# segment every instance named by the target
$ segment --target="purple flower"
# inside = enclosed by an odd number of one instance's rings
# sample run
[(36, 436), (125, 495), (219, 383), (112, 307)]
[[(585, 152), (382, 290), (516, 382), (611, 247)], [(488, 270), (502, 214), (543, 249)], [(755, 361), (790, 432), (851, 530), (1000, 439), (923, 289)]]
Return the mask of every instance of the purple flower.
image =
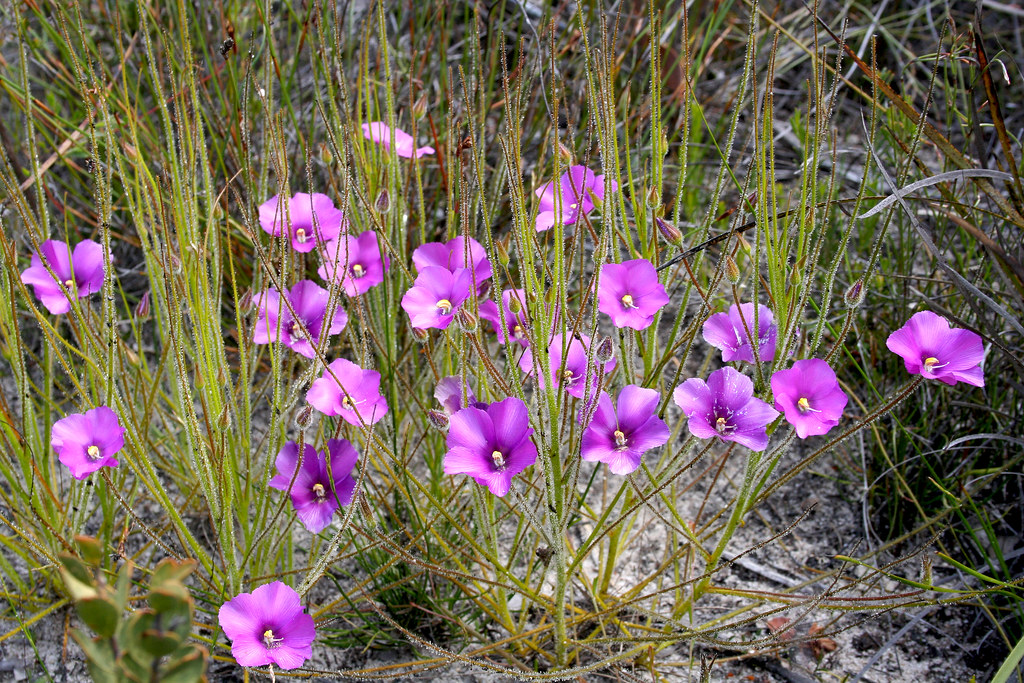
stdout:
[[(586, 379), (588, 372), (587, 354), (591, 341), (589, 337), (584, 335), (570, 340), (565, 351), (563, 368), (563, 335), (555, 334), (548, 350), (550, 363), (548, 373), (538, 380), (539, 388), (546, 389), (548, 380), (574, 397), (583, 398), (586, 387)], [(595, 361), (589, 368), (592, 389), (591, 396), (595, 395), (601, 374), (607, 374), (613, 370), (616, 363), (614, 358), (601, 365)], [(520, 369), (527, 374), (532, 374), (533, 370), (532, 350), (528, 349), (519, 360)]]
[(325, 415), (342, 417), (346, 422), (357, 426), (374, 424), (384, 417), (388, 411), (388, 404), (379, 391), (381, 376), (378, 372), (364, 369), (346, 359), (337, 359), (328, 365), (322, 376), (313, 382), (306, 396), (306, 400), (316, 409)]
[(466, 396), (467, 402), (463, 406), (463, 387), (460, 376), (449, 376), (440, 380), (435, 388), (434, 397), (442, 406), (446, 414), (451, 415), (459, 411), (464, 407), (470, 406), (486, 410), (487, 403), (477, 401), (476, 397), (472, 389), (466, 386)]
[[(754, 303), (745, 303), (740, 306), (731, 305), (728, 313), (717, 313), (710, 316), (703, 326), (703, 336), (706, 341), (723, 352), (722, 356), (724, 361), (741, 361), (754, 362), (753, 348), (747, 330), (754, 332)], [(773, 315), (769, 307), (758, 304), (758, 326), (756, 334), (758, 339), (759, 359), (763, 362), (773, 360), (775, 355), (777, 330), (773, 320)]]
[(444, 456), (443, 467), (445, 474), (469, 474), (478, 484), (486, 486), (495, 495), (501, 497), (508, 493), (513, 476), (535, 463), (538, 452), (530, 437), (534, 431), (530, 428), (526, 405), (518, 398), (510, 397), (499, 402), (490, 404), (484, 409), (473, 407), (464, 408), (451, 417), (447, 441), (448, 451)]
[(671, 432), (665, 423), (655, 413), (661, 396), (656, 390), (628, 384), (619, 393), (616, 410), (608, 393), (602, 391), (594, 417), (583, 433), (581, 449), (582, 460), (607, 463), (612, 473), (622, 475), (631, 473), (639, 467), (643, 454), (647, 451), (667, 443)]
[[(396, 128), (394, 132), (395, 152), (399, 157), (410, 158), (433, 154), (435, 151), (433, 147), (427, 146), (416, 148), (415, 139), (404, 131)], [(365, 123), (361, 126), (364, 137), (380, 145), (386, 150), (390, 149), (391, 129), (384, 122), (378, 122)]]
[[(95, 241), (86, 239), (76, 244), (73, 253), (65, 242), (54, 240), (46, 240), (40, 244), (39, 252), (31, 256), (31, 266), (20, 274), (23, 283), (34, 287), (35, 295), (51, 314), (67, 313), (71, 307), (69, 297), (84, 298), (101, 289), (104, 281), (105, 269), (102, 246)], [(48, 271), (42, 259), (48, 263), (53, 272)]]
[(907, 372), (931, 379), (936, 379), (952, 386), (960, 381), (979, 387), (984, 387), (984, 375), (980, 365), (984, 358), (984, 347), (980, 336), (969, 330), (951, 327), (946, 319), (930, 311), (922, 311), (913, 315), (904, 326), (890, 335), (886, 343), (889, 350), (903, 358)]
[(271, 288), (261, 294), (257, 300), (258, 310), (253, 339), (254, 344), (267, 344), (278, 340), (296, 352), (308, 358), (315, 357), (314, 349), (323, 337), (340, 333), (347, 324), (348, 318), (344, 310), (336, 303), (332, 322), (326, 326), (324, 320), (329, 299), (329, 292), (310, 280), (304, 280), (295, 284), (287, 293), (285, 298), (295, 312), (295, 317), (277, 290)]
[(115, 467), (120, 463), (114, 457), (124, 446), (124, 428), (120, 425), (117, 414), (109, 407), (100, 406), (81, 414), (72, 414), (54, 423), (51, 430), (51, 446), (58, 454), (59, 461), (68, 467), (73, 477), (80, 480), (104, 466)]
[(390, 261), (386, 254), (382, 255), (375, 231), (365, 231), (357, 236), (341, 235), (338, 240), (326, 243), (322, 251), (323, 264), (318, 270), (318, 274), (325, 280), (340, 280), (346, 294), (353, 297), (363, 294), (371, 288), (383, 282), (384, 274), (390, 267)]
[(492, 267), (487, 257), (484, 247), (474, 239), (469, 238), (470, 250), (468, 258), (465, 249), (466, 237), (456, 237), (446, 243), (434, 242), (423, 244), (414, 251), (412, 257), (413, 263), (418, 272), (427, 267), (435, 266), (447, 269), (453, 273), (461, 269), (470, 270), (473, 274), (474, 281), (479, 291), (483, 282), (492, 277)]
[(272, 478), (268, 485), (272, 488), (288, 492), (298, 517), (305, 527), (312, 533), (319, 533), (329, 525), (337, 507), (348, 505), (352, 500), (356, 481), (352, 475), (359, 454), (348, 440), (329, 439), (326, 450), (317, 452), (309, 443), (304, 446), (302, 462), (300, 467), (298, 444), (289, 441), (276, 456), (277, 475)]
[[(588, 214), (595, 207), (594, 200), (603, 201), (605, 175), (595, 175), (593, 171), (582, 165), (577, 165), (569, 168), (557, 182), (551, 181), (534, 192), (539, 199), (538, 205), (539, 211), (535, 224), (537, 232), (549, 230), (558, 221), (559, 215), (562, 224), (567, 225), (574, 224), (581, 214)], [(612, 192), (617, 191), (618, 185), (612, 180)]]
[(717, 436), (726, 441), (733, 441), (756, 451), (762, 451), (767, 447), (768, 439), (765, 427), (777, 417), (779, 413), (762, 400), (753, 397), (753, 383), (749, 378), (730, 367), (725, 367), (711, 373), (707, 382), (696, 378), (688, 379), (674, 390), (674, 399), (688, 418), (688, 429), (694, 436), (704, 439)]
[[(528, 345), (526, 311), (526, 299), (524, 289), (506, 289), (502, 294), (502, 302), (505, 325), (503, 330), (501, 319), (497, 305), (491, 300), (481, 302), (479, 306), (479, 317), (490, 322), (500, 344), (504, 345), (511, 339), (524, 347)], [(513, 314), (510, 307), (510, 303), (514, 298), (517, 303), (518, 313)]]
[(614, 326), (643, 330), (653, 323), (655, 314), (670, 301), (665, 289), (658, 279), (657, 272), (652, 264), (643, 258), (620, 263), (607, 263), (602, 268), (598, 295), (599, 311), (610, 316)]
[(278, 580), (256, 588), (252, 593), (242, 593), (221, 605), (218, 616), (219, 625), (232, 641), (231, 651), (238, 664), (245, 667), (263, 666), (273, 664), (285, 670), (298, 668), (312, 655), (312, 643), (316, 635), (314, 620), (310, 615), (305, 615), (298, 592)]
[(472, 275), (470, 271), (460, 268), (454, 273), (444, 268), (432, 266), (422, 268), (412, 287), (404, 295), (401, 304), (402, 308), (408, 313), (412, 327), (423, 329), (435, 328), (447, 329), (461, 305), (469, 298), (472, 281)]
[(260, 225), (264, 231), (273, 236), (279, 236), (288, 221), (288, 233), (293, 248), (298, 252), (311, 252), (318, 242), (322, 243), (336, 239), (347, 227), (347, 221), (343, 212), (335, 207), (329, 196), (320, 193), (310, 194), (298, 192), (290, 199), (283, 199), (277, 194), (258, 207)]
[(849, 399), (840, 387), (835, 373), (825, 361), (818, 359), (796, 360), (791, 369), (776, 371), (770, 379), (776, 409), (784, 411), (785, 419), (794, 427), (799, 438), (804, 439), (810, 436), (824, 434), (838, 424)]

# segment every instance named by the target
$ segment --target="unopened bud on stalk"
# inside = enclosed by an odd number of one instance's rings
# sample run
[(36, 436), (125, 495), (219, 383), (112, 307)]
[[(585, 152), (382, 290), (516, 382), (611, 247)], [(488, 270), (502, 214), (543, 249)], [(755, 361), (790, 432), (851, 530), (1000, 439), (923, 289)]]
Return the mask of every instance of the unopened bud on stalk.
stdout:
[(312, 421), (312, 417), (313, 407), (310, 405), (306, 405), (295, 417), (294, 422), (299, 429), (304, 431), (309, 427)]
[(429, 338), (429, 333), (424, 329), (412, 327), (412, 333), (415, 341), (419, 343), (426, 343)]
[(653, 186), (648, 189), (648, 191), (645, 202), (648, 209), (655, 210), (661, 206), (661, 193), (659, 189)]
[(450, 421), (448, 416), (442, 411), (434, 409), (430, 409), (426, 411), (427, 419), (431, 426), (439, 431), (444, 432), (448, 430)]
[(672, 245), (681, 248), (683, 238), (679, 229), (661, 218), (656, 216), (654, 220), (663, 237)]
[(322, 143), (320, 147), (320, 154), (321, 158), (324, 163), (329, 165), (333, 162), (334, 158), (333, 154), (330, 148), (326, 143)]
[(242, 294), (238, 301), (238, 306), (241, 311), (244, 312), (248, 311), (251, 307), (253, 303), (253, 292), (251, 288), (247, 288)]
[(724, 265), (725, 277), (730, 284), (735, 285), (740, 281), (740, 271), (737, 265), (731, 255), (726, 254), (724, 257)]
[(211, 213), (213, 219), (218, 221), (223, 219), (225, 215), (224, 207), (219, 203), (214, 203)]
[(866, 290), (863, 279), (859, 279), (852, 285), (848, 288), (844, 296), (845, 303), (850, 308), (858, 308), (862, 303), (866, 294)]
[(558, 153), (562, 160), (571, 165), (573, 163), (574, 157), (573, 152), (560, 142), (558, 142)]
[(427, 109), (427, 97), (425, 93), (417, 99), (413, 106), (412, 111), (414, 119), (419, 119), (423, 117)]
[(217, 427), (222, 432), (227, 431), (231, 425), (231, 418), (230, 411), (227, 405), (225, 405), (220, 414), (217, 421)]
[(509, 300), (509, 310), (514, 314), (518, 314), (523, 308), (523, 304), (517, 296), (511, 296)]
[(381, 190), (376, 200), (375, 206), (378, 212), (382, 214), (388, 213), (391, 207), (390, 196), (386, 188)]
[(604, 337), (599, 342), (595, 354), (595, 359), (597, 363), (602, 365), (611, 361), (614, 356), (614, 349), (613, 342), (611, 337)]
[(169, 253), (168, 256), (171, 272), (176, 275), (180, 275), (182, 271), (182, 266), (180, 258), (174, 253)]
[(134, 312), (134, 317), (139, 321), (143, 321), (149, 319), (151, 308), (150, 299), (151, 293), (150, 291), (146, 291), (141, 298), (135, 307)]
[(478, 321), (477, 316), (472, 313), (464, 307), (462, 307), (456, 312), (455, 317), (456, 321), (460, 328), (464, 333), (471, 334), (476, 331)]
[(495, 244), (495, 248), (497, 253), (497, 257), (500, 264), (507, 267), (510, 261), (510, 258), (505, 244), (501, 241), (497, 241)]
[(663, 156), (668, 154), (668, 140), (663, 128), (660, 132), (660, 146), (659, 148)]

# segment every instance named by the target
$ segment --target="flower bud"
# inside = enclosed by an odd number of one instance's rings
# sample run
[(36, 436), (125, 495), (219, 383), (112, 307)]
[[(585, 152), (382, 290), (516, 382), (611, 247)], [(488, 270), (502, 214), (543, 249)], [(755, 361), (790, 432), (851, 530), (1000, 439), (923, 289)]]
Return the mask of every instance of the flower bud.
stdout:
[(429, 334), (427, 330), (413, 327), (412, 330), (413, 337), (416, 342), (421, 343), (426, 343), (429, 338)]
[(660, 207), (662, 203), (661, 200), (661, 193), (659, 189), (653, 186), (648, 189), (648, 191), (645, 202), (647, 208), (654, 210)]
[(139, 321), (144, 321), (149, 318), (151, 309), (150, 300), (151, 292), (147, 290), (143, 295), (135, 307), (134, 312), (134, 317)]
[(377, 210), (380, 214), (384, 214), (388, 213), (391, 207), (390, 196), (386, 188), (381, 190), (376, 200), (375, 205)]
[(509, 310), (515, 315), (522, 311), (523, 305), (518, 296), (511, 296), (509, 299)]
[(238, 307), (242, 312), (246, 312), (253, 306), (253, 292), (251, 288), (247, 288), (242, 294), (238, 301)]
[(735, 285), (740, 281), (740, 271), (737, 265), (731, 255), (726, 254), (724, 257), (725, 264), (724, 262), (725, 277), (730, 284)]
[(224, 432), (230, 428), (231, 424), (231, 417), (228, 405), (225, 405), (222, 410), (219, 416), (216, 424), (219, 431)]
[(683, 238), (679, 229), (656, 215), (655, 222), (663, 237), (672, 245), (681, 248)]
[(614, 345), (611, 337), (604, 337), (598, 343), (595, 354), (595, 359), (597, 363), (602, 365), (611, 361), (614, 356)]
[(460, 307), (455, 315), (455, 319), (460, 328), (464, 333), (471, 334), (476, 332), (478, 320), (476, 315), (475, 315), (464, 307)]
[(845, 293), (844, 298), (846, 305), (850, 308), (856, 308), (860, 306), (864, 300), (866, 294), (866, 290), (863, 279), (859, 279), (854, 284), (849, 287)]
[(498, 261), (503, 267), (507, 267), (510, 261), (509, 253), (503, 241), (496, 241), (495, 246)]
[(171, 272), (176, 275), (180, 275), (182, 271), (182, 266), (180, 258), (171, 251), (168, 255), (168, 258)]
[(320, 146), (320, 154), (321, 158), (324, 163), (329, 165), (333, 162), (334, 158), (333, 154), (328, 144), (322, 143)]
[(558, 141), (558, 151), (560, 158), (568, 164), (572, 165), (574, 158), (572, 151), (568, 149), (565, 145)]
[(307, 404), (296, 416), (294, 419), (295, 425), (301, 430), (306, 430), (310, 425), (312, 421), (313, 406)]
[(450, 421), (448, 416), (443, 411), (435, 409), (428, 409), (426, 413), (428, 421), (432, 427), (442, 432), (446, 432), (448, 430)]
[(425, 93), (417, 99), (413, 106), (412, 111), (413, 116), (415, 119), (419, 119), (423, 117), (427, 109), (427, 97)]

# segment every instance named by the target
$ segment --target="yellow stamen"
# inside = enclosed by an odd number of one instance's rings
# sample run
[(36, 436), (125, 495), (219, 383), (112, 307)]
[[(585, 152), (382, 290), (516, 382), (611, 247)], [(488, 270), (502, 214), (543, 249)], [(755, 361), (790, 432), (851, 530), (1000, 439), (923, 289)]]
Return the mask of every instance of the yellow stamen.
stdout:
[(301, 244), (305, 244), (308, 238), (306, 232), (304, 228), (297, 228), (295, 233), (297, 241)]
[(445, 299), (441, 299), (436, 303), (436, 307), (445, 315), (450, 315), (452, 308), (452, 304), (449, 300)]
[(283, 641), (283, 638), (276, 638), (272, 630), (268, 628), (263, 634), (263, 639), (265, 646), (269, 649), (273, 649), (280, 646)]
[(93, 460), (97, 460), (101, 455), (100, 450), (96, 445), (90, 445), (87, 450), (87, 454), (89, 458)]
[(504, 469), (506, 465), (506, 462), (503, 454), (497, 450), (493, 450), (491, 456), (495, 467), (500, 469)]
[(731, 426), (727, 424), (727, 419), (724, 417), (718, 417), (716, 421), (716, 429), (720, 434), (724, 434)]
[(614, 430), (613, 434), (617, 448), (623, 448), (626, 446), (627, 442), (625, 435), (622, 431), (618, 430)]
[(352, 273), (355, 278), (360, 278), (364, 276), (366, 272), (362, 265), (357, 263), (357, 264), (352, 265), (351, 269)]
[(934, 357), (925, 358), (923, 362), (926, 367), (930, 369), (934, 367), (934, 366), (938, 364), (938, 359)]
[(70, 279), (64, 281), (64, 283), (65, 287), (69, 289), (73, 289), (75, 285), (75, 284), (74, 280)]
[(348, 395), (346, 394), (342, 399), (341, 403), (343, 408), (347, 410), (351, 410), (354, 409), (354, 403)]
[(296, 321), (292, 323), (291, 330), (291, 337), (298, 339), (302, 339), (307, 338), (299, 322)]
[(524, 329), (519, 325), (517, 324), (512, 327), (512, 335), (517, 339), (523, 338), (524, 334)]
[(810, 405), (808, 400), (806, 397), (802, 397), (798, 400), (797, 405), (801, 412), (806, 412), (810, 410)]
[(318, 501), (323, 501), (325, 498), (325, 489), (323, 485), (317, 482), (312, 488), (314, 495)]
[(622, 296), (621, 301), (624, 308), (633, 308), (634, 304), (632, 296), (630, 294), (626, 294)]

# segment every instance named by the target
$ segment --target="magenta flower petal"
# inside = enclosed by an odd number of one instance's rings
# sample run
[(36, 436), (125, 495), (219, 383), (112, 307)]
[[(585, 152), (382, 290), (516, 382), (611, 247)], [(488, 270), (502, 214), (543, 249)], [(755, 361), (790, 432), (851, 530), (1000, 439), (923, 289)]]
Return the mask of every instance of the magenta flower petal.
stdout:
[[(105, 268), (102, 245), (92, 240), (83, 240), (76, 245), (72, 253), (66, 243), (56, 240), (47, 240), (40, 244), (39, 254), (32, 254), (30, 267), (21, 273), (22, 282), (34, 288), (35, 294), (45, 308), (52, 314), (67, 313), (71, 307), (68, 297), (84, 298), (100, 290), (104, 282)], [(44, 264), (43, 258), (53, 271), (52, 276)]]
[(380, 393), (381, 374), (375, 371), (362, 369), (357, 365), (345, 359), (337, 359), (328, 365), (322, 376), (313, 382), (306, 396), (306, 400), (316, 409), (326, 415), (342, 417), (346, 422), (358, 426), (365, 424), (371, 425), (382, 419), (388, 413), (388, 404)]
[(401, 304), (409, 316), (413, 328), (424, 329), (432, 328), (447, 329), (461, 305), (469, 298), (472, 278), (470, 271), (460, 268), (453, 272), (437, 266), (427, 266), (422, 268), (415, 282), (403, 297)]
[(433, 266), (444, 268), (454, 273), (460, 269), (471, 270), (478, 292), (484, 282), (492, 277), (493, 271), (483, 246), (474, 239), (469, 238), (470, 252), (466, 254), (466, 237), (456, 237), (446, 243), (435, 242), (423, 244), (414, 251), (412, 257), (413, 263), (418, 272), (427, 267)]
[(318, 270), (319, 276), (325, 280), (340, 280), (344, 290), (348, 296), (357, 296), (382, 283), (386, 272), (390, 266), (390, 261), (386, 254), (382, 255), (375, 231), (366, 231), (356, 236), (344, 233), (338, 239), (325, 244), (321, 252), (323, 264)]
[(824, 434), (838, 424), (849, 398), (840, 387), (835, 373), (825, 361), (817, 359), (797, 360), (791, 369), (776, 371), (771, 378), (771, 385), (775, 401), (775, 408), (784, 411), (785, 419), (794, 427), (799, 438), (804, 439), (810, 436)]
[[(755, 362), (751, 341), (747, 333), (748, 328), (754, 334), (754, 303), (745, 303), (738, 307), (733, 303), (728, 313), (717, 313), (709, 317), (703, 327), (703, 335), (706, 341), (723, 352), (722, 356), (724, 361), (740, 361)], [(771, 310), (763, 305), (758, 305), (758, 326), (756, 335), (758, 339), (760, 361), (764, 362), (773, 360), (775, 356), (777, 331)]]
[(51, 429), (51, 446), (58, 454), (59, 461), (68, 467), (73, 477), (80, 480), (104, 466), (113, 468), (120, 463), (114, 456), (124, 447), (124, 429), (120, 424), (117, 414), (107, 406), (100, 406), (81, 414), (72, 414), (54, 423)]
[[(425, 146), (417, 148), (413, 137), (404, 131), (396, 128), (394, 132), (395, 152), (399, 157), (410, 158), (433, 154), (435, 151), (433, 147)], [(378, 122), (365, 123), (361, 126), (364, 137), (380, 145), (386, 150), (390, 149), (391, 137), (391, 129), (383, 122)]]
[(765, 427), (780, 414), (765, 402), (753, 397), (753, 381), (730, 367), (726, 367), (711, 373), (707, 382), (697, 378), (688, 379), (674, 390), (674, 399), (686, 415), (690, 432), (699, 438), (711, 438), (716, 436), (726, 441), (733, 441), (756, 451), (763, 451), (769, 442)]
[(536, 462), (537, 450), (530, 437), (534, 431), (530, 428), (526, 405), (519, 399), (511, 397), (489, 405), (484, 409), (468, 407), (451, 416), (447, 441), (448, 449), (442, 465), (446, 474), (466, 474), (472, 476), (477, 483), (487, 487), (494, 495), (503, 496), (508, 493), (513, 477)]
[(313, 359), (315, 345), (319, 344), (324, 335), (331, 336), (343, 330), (348, 320), (347, 314), (336, 301), (333, 319), (329, 325), (325, 325), (326, 310), (329, 302), (329, 292), (310, 280), (304, 280), (295, 284), (285, 297), (295, 314), (288, 307), (276, 290), (270, 289), (260, 295), (257, 300), (257, 319), (254, 325), (253, 343), (266, 344), (277, 340), (303, 356)]
[[(535, 191), (538, 201), (538, 216), (535, 223), (535, 229), (540, 232), (550, 229), (556, 222), (560, 214), (562, 224), (567, 225), (574, 224), (581, 214), (588, 214), (595, 208), (594, 199), (604, 200), (604, 176), (596, 174), (585, 166), (577, 165), (569, 168), (557, 182), (551, 181)], [(617, 189), (617, 185), (613, 183), (613, 191)]]
[(657, 272), (652, 264), (644, 259), (636, 259), (619, 264), (607, 263), (602, 267), (600, 285), (598, 295), (599, 311), (608, 315), (615, 326), (643, 330), (652, 324), (657, 313), (669, 300), (667, 293), (658, 280)]
[(582, 435), (581, 454), (583, 460), (605, 462), (612, 473), (622, 475), (631, 473), (639, 467), (644, 453), (667, 443), (670, 433), (668, 426), (655, 413), (661, 397), (656, 390), (643, 388), (635, 385), (628, 385), (619, 393), (617, 410), (612, 405), (611, 397), (602, 391), (594, 417)]
[(922, 311), (913, 315), (907, 323), (888, 337), (886, 344), (890, 350), (903, 358), (907, 372), (920, 375), (929, 379), (936, 379), (950, 385), (963, 382), (980, 387), (984, 387), (984, 377), (981, 364), (984, 359), (984, 348), (980, 335), (965, 329), (951, 328), (946, 319), (930, 311)]
[(232, 640), (232, 653), (239, 665), (248, 667), (274, 664), (283, 669), (290, 670), (301, 666), (312, 654), (312, 643), (315, 638), (315, 625), (312, 617), (304, 613), (300, 598), (294, 590), (281, 582), (277, 581), (256, 588), (252, 593), (242, 593), (221, 605), (218, 615), (218, 621), (228, 638)]
[(258, 207), (259, 221), (263, 230), (273, 236), (280, 236), (286, 225), (292, 247), (299, 252), (311, 252), (317, 244), (337, 239), (347, 227), (347, 221), (343, 212), (335, 207), (332, 200), (326, 195), (318, 193), (310, 194), (300, 192), (295, 194), (290, 200), (276, 195), (265, 202)]
[[(564, 365), (563, 361), (563, 335), (557, 334), (552, 337), (548, 352), (550, 362), (548, 372), (538, 379), (538, 385), (543, 389), (547, 387), (549, 381), (575, 398), (583, 398), (586, 391), (586, 379), (589, 373), (591, 380), (591, 396), (595, 395), (600, 375), (610, 373), (617, 363), (614, 358), (602, 365), (595, 362), (589, 367), (587, 361), (588, 352), (591, 341), (588, 336), (582, 335), (569, 341), (564, 350)], [(519, 361), (520, 370), (529, 375), (533, 375), (533, 353), (528, 348)]]
[(468, 406), (486, 409), (488, 404), (477, 401), (476, 396), (470, 387), (466, 386), (466, 403), (463, 405), (463, 386), (460, 376), (449, 376), (440, 380), (435, 388), (434, 397), (442, 406), (445, 412), (449, 416)]
[[(481, 302), (479, 306), (479, 317), (490, 322), (500, 344), (507, 344), (510, 338), (524, 347), (528, 345), (526, 310), (526, 297), (523, 289), (506, 289), (502, 294), (502, 304), (504, 311), (504, 329), (502, 325), (502, 320), (497, 305), (491, 300)], [(513, 299), (518, 303), (519, 312), (513, 315), (510, 306)]]

